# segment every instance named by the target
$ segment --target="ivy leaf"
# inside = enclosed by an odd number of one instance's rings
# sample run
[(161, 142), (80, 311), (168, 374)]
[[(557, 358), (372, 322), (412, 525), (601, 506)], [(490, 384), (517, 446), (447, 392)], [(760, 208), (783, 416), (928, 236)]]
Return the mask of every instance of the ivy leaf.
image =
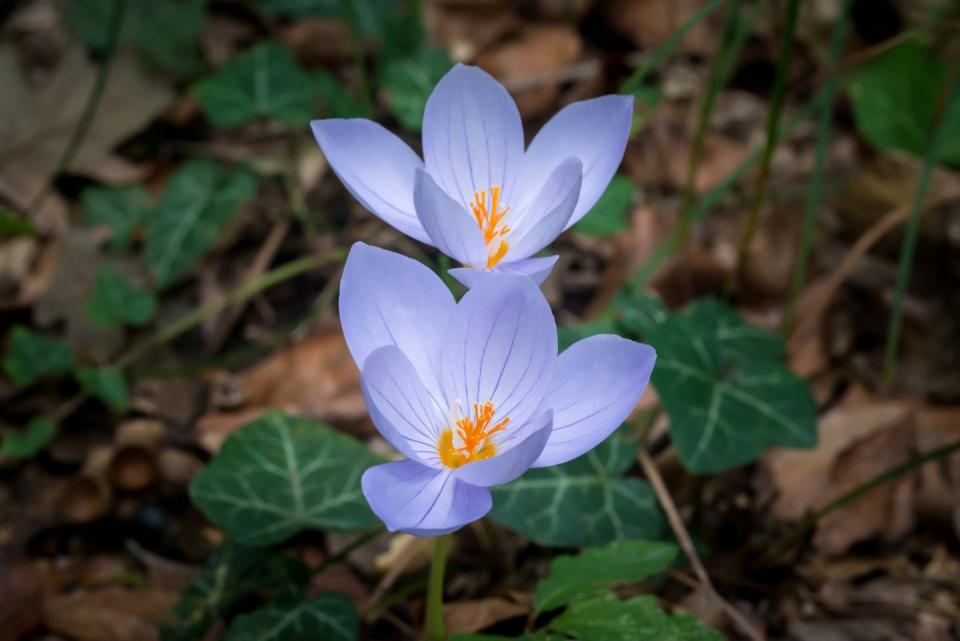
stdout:
[(611, 320), (598, 320), (593, 322), (579, 325), (558, 327), (558, 343), (561, 351), (567, 348), (578, 341), (597, 334), (610, 333), (617, 333), (617, 324)]
[(235, 126), (260, 118), (273, 118), (292, 127), (302, 126), (316, 115), (315, 94), (310, 76), (303, 70), (283, 46), (275, 42), (266, 42), (232, 58), (214, 73), (196, 84), (194, 92), (211, 123), (219, 127)]
[(143, 223), (154, 204), (148, 191), (141, 184), (115, 188), (91, 187), (84, 190), (81, 195), (81, 215), (84, 223), (91, 226), (103, 225), (110, 228), (112, 234), (108, 247), (115, 251), (122, 251), (128, 247), (134, 230)]
[(112, 327), (123, 325), (139, 326), (148, 323), (153, 317), (156, 310), (156, 302), (152, 294), (139, 289), (132, 284), (116, 269), (106, 266), (101, 266), (97, 273), (87, 310), (88, 315), (103, 326)]
[(653, 492), (643, 480), (621, 476), (633, 463), (638, 447), (637, 442), (629, 442), (615, 433), (595, 449), (563, 465), (532, 469), (511, 483), (493, 488), (494, 505), (489, 517), (544, 546), (565, 546), (602, 545), (618, 540), (659, 537), (664, 525)]
[(452, 66), (453, 62), (443, 50), (426, 48), (413, 57), (387, 61), (381, 72), (381, 84), (387, 93), (390, 110), (402, 126), (412, 131), (420, 131), (427, 99), (437, 83)]
[(491, 635), (470, 633), (462, 634), (456, 634), (450, 637), (449, 641), (566, 641), (567, 637), (546, 632), (537, 632), (535, 633), (525, 634), (519, 637), (506, 637), (498, 635)]
[(309, 580), (309, 570), (300, 562), (267, 550), (248, 548), (228, 540), (219, 548), (202, 573), (184, 589), (181, 599), (171, 610), (160, 626), (161, 638), (165, 641), (193, 641), (203, 638), (205, 633), (216, 620), (226, 615), (234, 605), (258, 595), (296, 587), (304, 588)]
[(313, 422), (287, 417), (275, 411), (231, 434), (216, 458), (192, 482), (190, 492), (193, 501), (215, 524), (241, 543), (253, 546), (265, 546), (280, 542), (305, 529), (360, 530), (378, 523), (361, 492), (360, 477), (367, 468), (381, 461), (365, 447), (352, 439)]
[(336, 118), (350, 118), (361, 117), (365, 115), (364, 110), (343, 84), (332, 74), (324, 69), (314, 73), (314, 86), (330, 116)]
[(41, 451), (53, 439), (57, 431), (57, 425), (52, 421), (42, 418), (35, 418), (29, 422), (24, 431), (17, 433), (9, 433), (4, 435), (0, 447), (0, 452), (7, 456), (15, 458), (29, 458)]
[[(938, 58), (918, 38), (912, 38), (872, 58), (853, 73), (848, 87), (856, 124), (862, 135), (875, 147), (881, 150), (898, 149), (922, 156), (927, 148), (938, 118), (936, 111), (949, 76), (948, 65)], [(960, 164), (960, 103), (955, 103), (954, 112), (942, 115), (948, 125), (938, 159), (949, 164)]]
[(267, 639), (277, 639), (285, 641), (357, 641), (359, 625), (356, 609), (348, 597), (337, 593), (327, 593), (305, 602), (301, 595), (289, 594), (282, 596), (275, 601), (248, 614), (241, 615), (232, 623), (224, 636), (224, 641), (261, 641)]
[(64, 373), (70, 370), (73, 364), (73, 354), (68, 344), (61, 340), (44, 336), (22, 326), (16, 326), (12, 331), (7, 354), (3, 360), (4, 371), (16, 385), (26, 385), (46, 376)]
[(583, 641), (701, 641), (723, 641), (723, 636), (718, 632), (699, 623), (696, 618), (688, 614), (670, 616), (660, 608), (655, 598), (650, 596), (640, 596), (624, 601), (619, 600), (613, 593), (598, 598), (574, 603), (562, 614), (549, 623), (549, 628)]
[(132, 45), (145, 63), (160, 70), (186, 77), (198, 69), (200, 61), (199, 43), (206, 11), (206, 0), (165, 0), (161, 3), (154, 0), (83, 0), (70, 3), (66, 16), (67, 22), (71, 28), (92, 51), (103, 55), (109, 45), (111, 16), (115, 6), (121, 2), (127, 2), (124, 24), (120, 31), (121, 44)]
[(816, 408), (807, 384), (776, 360), (735, 357), (752, 350), (735, 341), (726, 345), (717, 333), (706, 332), (703, 318), (672, 316), (647, 334), (648, 341), (657, 349), (658, 359), (652, 378), (662, 404), (670, 418), (670, 428), (674, 446), (687, 469), (700, 474), (719, 472), (756, 460), (767, 448), (775, 446), (807, 448), (816, 444)]
[(779, 336), (761, 327), (745, 322), (734, 309), (712, 298), (705, 298), (694, 301), (686, 311), (688, 316), (701, 326), (703, 332), (715, 334), (724, 359), (742, 361), (750, 359), (781, 361), (786, 355), (785, 345)]
[(585, 549), (577, 556), (562, 555), (551, 560), (549, 576), (538, 584), (533, 607), (537, 613), (551, 610), (568, 604), (585, 596), (597, 594), (618, 583), (638, 582), (665, 570), (676, 557), (677, 551), (675, 546), (669, 543), (640, 540), (614, 542), (606, 546)]
[(256, 179), (250, 172), (237, 168), (227, 170), (215, 161), (207, 159), (188, 160), (169, 181), (158, 207), (148, 221), (146, 232), (145, 262), (159, 289), (167, 286), (187, 270), (217, 241), (222, 230), (234, 217), (241, 205), (253, 197), (256, 189)]
[(81, 368), (76, 371), (76, 377), (85, 390), (97, 397), (112, 409), (120, 411), (126, 409), (128, 402), (128, 395), (126, 382), (123, 374), (119, 369), (111, 367), (100, 367), (98, 368)]
[(636, 186), (633, 180), (623, 175), (615, 175), (604, 192), (587, 215), (576, 224), (575, 228), (578, 232), (592, 236), (610, 236), (627, 229), (629, 225), (627, 216)]
[(23, 236), (36, 236), (36, 230), (28, 220), (15, 216), (7, 211), (0, 209), (0, 238)]

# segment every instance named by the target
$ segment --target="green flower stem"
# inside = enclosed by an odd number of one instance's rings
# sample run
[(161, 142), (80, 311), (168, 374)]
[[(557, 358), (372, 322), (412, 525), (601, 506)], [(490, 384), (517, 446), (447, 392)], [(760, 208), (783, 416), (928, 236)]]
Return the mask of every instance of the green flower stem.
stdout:
[(435, 538), (434, 554), (430, 571), (427, 593), (426, 611), (424, 622), (424, 641), (445, 641), (443, 614), (443, 594), (444, 574), (447, 555), (450, 547), (451, 536), (448, 534)]
[(843, 52), (848, 19), (853, 0), (844, 0), (832, 33), (828, 72), (824, 83), (816, 139), (815, 164), (806, 198), (800, 249), (795, 262), (789, 299), (782, 326), (782, 334), (788, 337), (792, 329), (800, 293), (806, 279), (806, 273), (812, 249), (816, 218), (820, 207), (825, 167), (831, 133), (833, 112), (838, 83), (837, 69)]
[(908, 222), (901, 248), (897, 274), (894, 304), (888, 330), (885, 349), (884, 384), (888, 387), (892, 384), (896, 363), (898, 343), (902, 320), (902, 303), (910, 277), (920, 221), (925, 208), (925, 204), (935, 164), (941, 149), (946, 142), (948, 130), (950, 129), (948, 116), (960, 101), (960, 67), (954, 66), (944, 92), (946, 98), (940, 106), (938, 123), (933, 133), (924, 158), (923, 166), (914, 197), (912, 215)]
[(789, 0), (783, 42), (780, 52), (767, 120), (767, 138), (761, 163), (761, 173), (746, 226), (739, 242), (735, 266), (728, 279), (726, 286), (726, 292), (728, 296), (732, 294), (742, 269), (756, 230), (768, 187), (772, 157), (778, 141), (780, 114), (786, 89), (788, 72), (793, 51), (800, 4), (799, 0)]

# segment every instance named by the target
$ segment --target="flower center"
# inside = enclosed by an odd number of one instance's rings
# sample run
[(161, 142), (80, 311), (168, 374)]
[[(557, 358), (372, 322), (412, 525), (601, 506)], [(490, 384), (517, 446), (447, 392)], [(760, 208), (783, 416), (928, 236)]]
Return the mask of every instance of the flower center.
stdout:
[(500, 197), (501, 191), (500, 186), (494, 186), (489, 189), (490, 197), (488, 202), (486, 189), (475, 192), (473, 200), (469, 205), (482, 232), (488, 251), (487, 268), (492, 268), (503, 258), (509, 248), (504, 236), (510, 232), (510, 226), (501, 223), (511, 207), (507, 206), (501, 209)]
[(482, 404), (474, 403), (473, 408), (474, 419), (467, 415), (455, 421), (456, 429), (448, 429), (441, 434), (437, 448), (442, 463), (449, 468), (455, 469), (469, 462), (491, 458), (496, 454), (495, 444), (488, 439), (494, 434), (504, 430), (511, 419), (508, 416), (493, 424), (495, 411), (493, 401), (488, 401)]

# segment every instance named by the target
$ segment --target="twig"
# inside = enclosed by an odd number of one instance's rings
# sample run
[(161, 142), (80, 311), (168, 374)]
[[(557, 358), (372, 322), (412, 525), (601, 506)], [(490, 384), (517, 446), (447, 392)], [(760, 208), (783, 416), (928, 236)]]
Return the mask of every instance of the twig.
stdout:
[[(55, 167), (53, 178), (69, 169), (90, 128), (108, 81), (113, 59), (126, 13), (127, 0), (114, 0), (108, 27), (107, 41), (103, 59), (97, 73), (94, 83), (76, 127)], [(29, 203), (26, 210), (28, 219), (44, 205), (53, 191), (53, 179), (47, 181), (44, 187)]]
[(744, 635), (753, 641), (766, 641), (766, 637), (750, 623), (748, 619), (718, 593), (703, 565), (659, 471), (647, 452), (641, 448), (638, 458), (647, 479), (652, 486), (660, 504), (666, 515), (672, 529), (700, 583), (700, 587), (711, 600), (730, 617)]
[[(273, 227), (240, 282), (247, 283), (253, 282), (261, 276), (270, 265), (290, 227), (290, 223), (286, 221), (279, 221)], [(224, 317), (214, 331), (205, 348), (205, 353), (209, 355), (218, 351), (242, 315), (246, 305), (246, 301), (242, 301), (223, 313)]]

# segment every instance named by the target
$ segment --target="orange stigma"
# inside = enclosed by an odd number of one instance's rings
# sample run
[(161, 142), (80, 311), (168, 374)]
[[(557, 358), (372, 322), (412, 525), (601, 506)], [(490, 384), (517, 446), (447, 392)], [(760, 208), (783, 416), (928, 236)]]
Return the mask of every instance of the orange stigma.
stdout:
[(470, 207), (483, 235), (484, 241), (488, 248), (487, 268), (492, 268), (502, 259), (508, 250), (508, 245), (504, 238), (510, 231), (510, 226), (501, 223), (510, 209), (509, 206), (501, 208), (500, 198), (501, 190), (500, 186), (492, 186), (490, 190), (489, 208), (486, 189), (475, 192), (473, 201), (470, 203)]
[[(510, 418), (506, 417), (493, 424), (495, 409), (491, 400), (482, 404), (474, 403), (473, 408), (474, 419), (466, 416), (455, 421), (456, 435), (453, 429), (448, 429), (441, 434), (438, 445), (438, 453), (443, 464), (449, 468), (455, 469), (469, 462), (491, 458), (496, 454), (495, 445), (489, 440), (492, 435), (505, 430)], [(458, 446), (454, 443), (455, 435), (462, 444)]]

